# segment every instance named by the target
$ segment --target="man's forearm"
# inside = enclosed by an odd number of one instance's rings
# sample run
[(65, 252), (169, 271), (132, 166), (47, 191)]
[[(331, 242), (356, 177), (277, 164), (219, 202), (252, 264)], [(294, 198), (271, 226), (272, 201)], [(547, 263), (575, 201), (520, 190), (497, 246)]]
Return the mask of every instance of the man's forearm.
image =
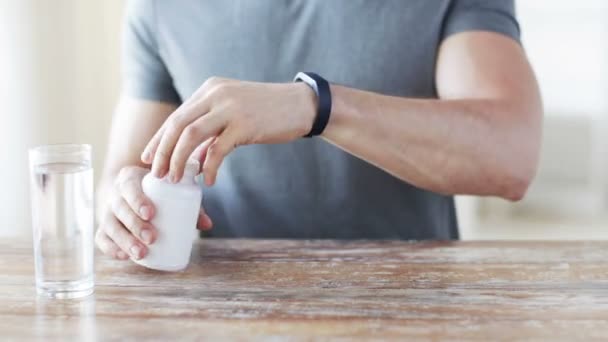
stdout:
[(97, 218), (105, 213), (108, 206), (107, 196), (116, 181), (117, 177), (122, 169), (129, 166), (135, 166), (146, 167), (138, 158), (146, 143), (159, 128), (171, 112), (175, 110), (176, 105), (160, 102), (144, 100), (122, 95), (114, 114), (107, 152), (101, 178), (97, 186), (96, 208)]
[(339, 147), (416, 186), (440, 193), (455, 194), (495, 195), (514, 200), (522, 197), (535, 173), (539, 153), (541, 121), (540, 108), (498, 99), (453, 100), (413, 99), (386, 96), (338, 86), (332, 86), (334, 104), (330, 121), (323, 135), (325, 139)]

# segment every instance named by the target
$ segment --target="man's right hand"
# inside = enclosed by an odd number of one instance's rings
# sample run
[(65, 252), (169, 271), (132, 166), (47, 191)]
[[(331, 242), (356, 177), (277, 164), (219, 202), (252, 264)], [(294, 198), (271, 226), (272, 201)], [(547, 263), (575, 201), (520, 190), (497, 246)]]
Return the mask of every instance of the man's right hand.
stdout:
[[(143, 178), (150, 170), (135, 166), (129, 166), (122, 169), (108, 193), (104, 212), (99, 215), (101, 221), (95, 238), (97, 246), (107, 255), (121, 260), (132, 259), (141, 259), (147, 254), (149, 245), (153, 244), (158, 235), (157, 229), (149, 222), (155, 215), (154, 205), (143, 193), (141, 182)], [(199, 229), (204, 230), (210, 229), (213, 223), (201, 207), (197, 225)]]

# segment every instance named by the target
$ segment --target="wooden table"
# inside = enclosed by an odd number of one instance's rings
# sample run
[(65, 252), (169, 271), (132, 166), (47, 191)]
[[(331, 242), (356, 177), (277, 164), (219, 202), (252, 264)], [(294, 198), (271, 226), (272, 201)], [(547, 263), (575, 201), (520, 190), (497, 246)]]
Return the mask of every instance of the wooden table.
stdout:
[(460, 339), (493, 340), (529, 339), (534, 340), (608, 340), (608, 242), (359, 242), (268, 240), (205, 240), (196, 245), (190, 267), (182, 273), (164, 273), (148, 270), (129, 262), (120, 262), (101, 257), (96, 260), (97, 283), (95, 295), (79, 300), (50, 300), (36, 297), (33, 285), (33, 263), (30, 242), (0, 241), (0, 339), (42, 338), (47, 339), (118, 339), (126, 337), (163, 340), (192, 339), (249, 339), (253, 337), (290, 337), (299, 339), (339, 337), (414, 340)]

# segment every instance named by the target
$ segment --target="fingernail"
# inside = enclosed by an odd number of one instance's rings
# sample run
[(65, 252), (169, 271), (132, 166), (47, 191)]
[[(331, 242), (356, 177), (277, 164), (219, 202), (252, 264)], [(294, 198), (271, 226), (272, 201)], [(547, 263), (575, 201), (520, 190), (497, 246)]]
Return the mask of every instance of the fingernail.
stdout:
[(162, 178), (164, 175), (159, 165), (158, 164), (154, 164), (152, 168), (152, 173), (155, 177), (160, 178)]
[(147, 244), (151, 244), (152, 240), (152, 234), (149, 230), (145, 229), (143, 231), (142, 229), (141, 235), (140, 235), (143, 242), (144, 242)]
[(151, 209), (147, 206), (142, 206), (139, 211), (139, 213), (142, 219), (147, 220), (149, 220), (151, 216)]
[(140, 257), (141, 248), (139, 246), (135, 245), (130, 248), (130, 251), (132, 255), (132, 257), (138, 260), (142, 257)]
[(117, 253), (117, 257), (120, 259), (125, 259), (127, 257), (126, 253), (121, 250), (122, 251), (118, 251)]
[(175, 184), (176, 182), (177, 184), (177, 175), (172, 171), (171, 170), (169, 177), (170, 182)]
[(141, 160), (144, 162), (149, 162), (150, 153), (148, 151), (144, 151), (141, 156)]

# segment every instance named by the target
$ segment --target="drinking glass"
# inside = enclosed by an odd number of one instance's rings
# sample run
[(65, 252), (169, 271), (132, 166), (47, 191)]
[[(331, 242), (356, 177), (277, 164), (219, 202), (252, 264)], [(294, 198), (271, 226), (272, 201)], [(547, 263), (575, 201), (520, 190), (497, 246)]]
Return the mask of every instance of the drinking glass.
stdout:
[(29, 150), (30, 172), (30, 184), (36, 289), (39, 295), (54, 298), (77, 298), (93, 293), (94, 285), (93, 257), (94, 253), (93, 230), (94, 232), (93, 170), (91, 164), (91, 145), (63, 144), (36, 147)]

